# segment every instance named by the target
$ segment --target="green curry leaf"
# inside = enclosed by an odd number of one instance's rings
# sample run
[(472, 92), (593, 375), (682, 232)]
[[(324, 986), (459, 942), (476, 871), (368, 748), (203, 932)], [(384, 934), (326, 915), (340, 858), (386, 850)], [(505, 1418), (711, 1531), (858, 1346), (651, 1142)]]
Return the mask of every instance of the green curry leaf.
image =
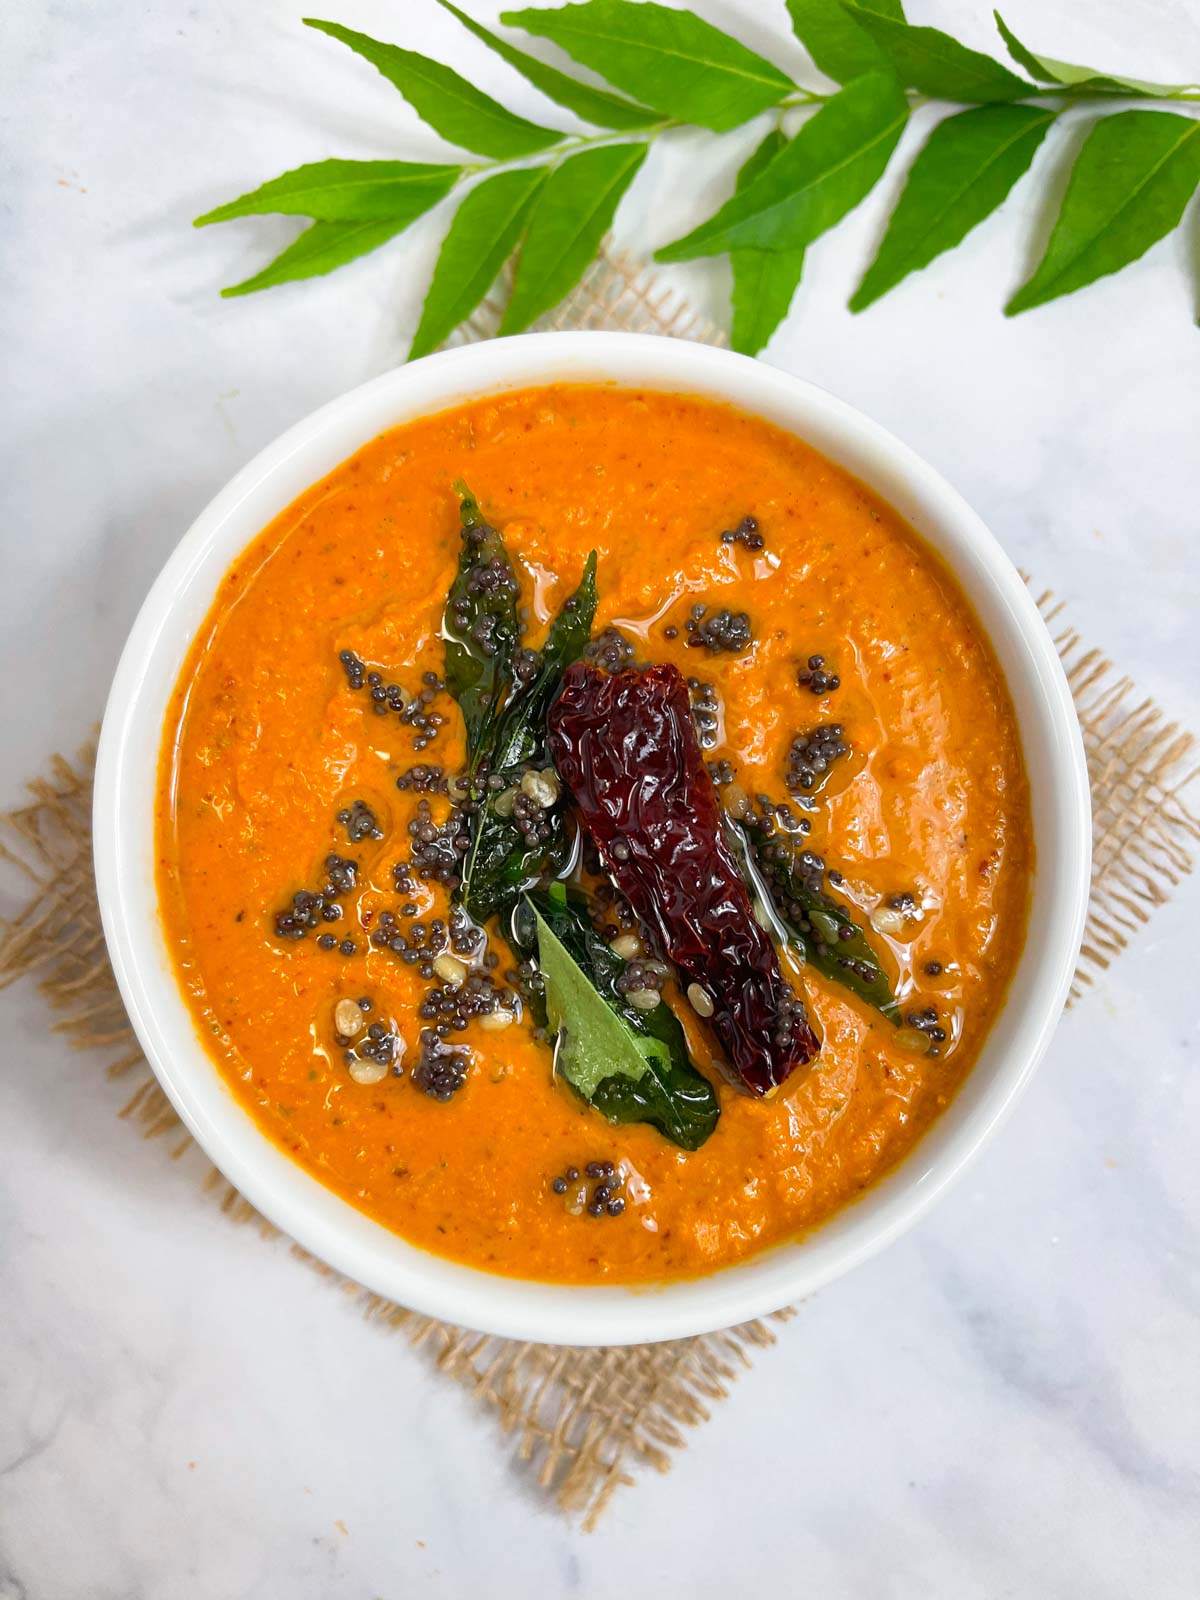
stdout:
[[(468, 188), (444, 239), (409, 356), (431, 352), (473, 313), (514, 257), (507, 308), (488, 324), (506, 334), (532, 326), (582, 279), (654, 139), (686, 124), (725, 133), (772, 109), (777, 123), (742, 171), (735, 195), (709, 219), (657, 253), (662, 262), (730, 252), (733, 281), (731, 344), (743, 352), (761, 351), (786, 313), (800, 279), (807, 247), (863, 199), (882, 175), (920, 96), (980, 108), (1035, 100), (1063, 109), (1086, 101), (1108, 113), (1116, 97), (1200, 103), (1200, 83), (1155, 84), (1121, 72), (1102, 72), (1034, 52), (994, 13), (1008, 56), (1030, 79), (936, 28), (908, 24), (901, 0), (785, 0), (793, 28), (818, 68), (843, 86), (831, 95), (798, 86), (774, 63), (673, 0), (590, 0), (507, 12), (503, 19), (555, 44), (613, 87), (597, 87), (516, 47), (455, 0), (437, 0), (448, 14), (542, 93), (601, 131), (580, 135), (541, 125), (511, 111), (449, 65), (330, 21), (305, 20), (375, 66), (436, 133), (487, 159), (468, 165), (329, 159), (294, 168), (196, 219), (196, 226), (272, 212), (310, 217), (314, 223), (262, 271), (222, 292), (230, 297), (329, 272), (388, 241), (461, 184)], [(1177, 223), (1193, 171), (1193, 133), (1161, 117), (1141, 126), (1119, 111), (1086, 142), (1043, 262), (1006, 308), (1010, 314), (1074, 290), (1124, 266)], [(859, 310), (957, 242), (1000, 204), (1032, 159), (1049, 114), (1026, 106), (1006, 119), (977, 112), (942, 122), (917, 158), (878, 253), (850, 304)]]
[(645, 128), (660, 120), (659, 114), (653, 110), (575, 79), (544, 62), (518, 49), (477, 22), (449, 0), (438, 0), (439, 4), (473, 34), (549, 98), (591, 124), (620, 131), (633, 131)]
[(561, 132), (539, 126), (511, 112), (442, 63), (330, 21), (305, 18), (306, 25), (335, 38), (371, 63), (405, 97), (422, 120), (453, 144), (497, 160), (520, 158), (548, 148), (563, 138)]
[(538, 958), (545, 984), (547, 1024), (556, 1035), (556, 1071), (582, 1097), (613, 1122), (648, 1122), (683, 1149), (695, 1150), (711, 1135), (720, 1114), (714, 1089), (689, 1060), (682, 1027), (664, 1002), (647, 1014), (626, 1003), (615, 984), (626, 964), (593, 931), (586, 905), (571, 897), (531, 896), (536, 925)]
[(883, 173), (908, 118), (908, 103), (890, 72), (867, 73), (838, 92), (818, 111), (754, 181), (723, 205), (714, 216), (680, 240), (658, 251), (657, 259), (670, 263), (746, 247), (778, 251), (802, 249), (830, 228), (863, 199)]
[(546, 178), (545, 169), (533, 167), (498, 173), (471, 190), (458, 208), (442, 248), (409, 354), (411, 360), (436, 348), (476, 309), (522, 237), (535, 198)]
[(835, 81), (844, 84), (861, 75), (888, 67), (888, 59), (869, 34), (847, 12), (838, 0), (787, 0), (787, 7), (795, 35), (805, 47), (819, 69)]
[(1012, 315), (1076, 290), (1126, 266), (1177, 225), (1200, 180), (1200, 121), (1174, 113), (1130, 110), (1105, 118), (1092, 128), (1075, 161), (1063, 202), (1044, 254), (1032, 277), (1010, 300), (1005, 310)]
[[(805, 252), (801, 247), (787, 253), (743, 248), (730, 251), (730, 260), (733, 278), (731, 348), (753, 356), (766, 346), (773, 332), (786, 315), (801, 278)], [(737, 193), (748, 187), (787, 145), (787, 138), (776, 128), (769, 132), (738, 173)]]
[(532, 9), (503, 13), (501, 21), (555, 42), (581, 64), (596, 71), (611, 84), (668, 117), (724, 133), (783, 100), (796, 87), (782, 71), (732, 37), (685, 10), (669, 8), (649, 0), (586, 0), (554, 9)]
[(194, 219), (197, 227), (253, 215), (280, 213), (331, 221), (386, 220), (404, 226), (430, 209), (448, 193), (462, 174), (461, 167), (389, 161), (330, 160), (303, 165), (265, 183), (252, 192)]
[(573, 155), (554, 168), (536, 200), (522, 246), (510, 297), (499, 331), (501, 335), (520, 332), (564, 299), (595, 257), (621, 199), (646, 157), (648, 146), (641, 142), (603, 146)]
[(1090, 68), (1076, 65), (1033, 53), (1015, 36), (998, 11), (993, 11), (994, 20), (1011, 57), (1037, 81), (1050, 85), (1060, 85), (1073, 92), (1085, 91), (1090, 95), (1161, 97), (1173, 96), (1192, 85), (1164, 85), (1133, 78), (1100, 73)]
[(223, 297), (236, 297), (292, 281), (323, 275), (377, 248), (405, 229), (410, 219), (375, 221), (315, 221), (264, 269), (249, 279), (220, 291)]
[(1044, 107), (992, 105), (966, 110), (939, 123), (916, 158), (877, 254), (849, 305), (856, 312), (878, 299), (910, 273), (929, 264), (937, 255), (956, 246), (971, 229), (997, 209), (1029, 166), (1056, 113)]
[(1019, 99), (1029, 94), (1033, 87), (992, 58), (959, 43), (955, 38), (934, 27), (913, 26), (889, 13), (874, 0), (842, 0), (848, 16), (870, 36), (904, 84), (934, 98), (970, 103), (982, 103)]

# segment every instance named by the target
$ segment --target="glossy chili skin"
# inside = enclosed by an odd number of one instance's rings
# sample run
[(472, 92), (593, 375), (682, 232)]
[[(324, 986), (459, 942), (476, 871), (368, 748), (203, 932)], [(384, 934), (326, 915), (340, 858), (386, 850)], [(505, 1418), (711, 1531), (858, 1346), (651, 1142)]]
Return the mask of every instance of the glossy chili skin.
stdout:
[(568, 670), (549, 720), (549, 749), (556, 768), (573, 793), (582, 819), (615, 883), (680, 972), (685, 986), (697, 983), (713, 1003), (712, 1025), (737, 1083), (756, 1096), (767, 1095), (816, 1055), (818, 1041), (782, 972), (775, 948), (755, 917), (747, 888), (722, 838), (720, 806), (694, 730), (686, 682), (676, 666), (664, 664), (607, 675), (580, 662)]

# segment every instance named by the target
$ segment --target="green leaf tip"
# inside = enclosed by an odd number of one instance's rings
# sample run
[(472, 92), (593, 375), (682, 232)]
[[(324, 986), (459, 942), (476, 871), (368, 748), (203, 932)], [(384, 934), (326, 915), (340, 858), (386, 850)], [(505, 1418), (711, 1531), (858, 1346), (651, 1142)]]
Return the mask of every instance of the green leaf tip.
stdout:
[(451, 143), (500, 162), (532, 155), (558, 143), (565, 136), (558, 130), (545, 128), (511, 112), (444, 63), (338, 24), (306, 17), (304, 24), (340, 41), (371, 64), (397, 89), (426, 123)]
[(779, 68), (728, 34), (690, 12), (662, 6), (653, 0), (585, 0), (555, 9), (531, 9), (503, 12), (501, 21), (559, 45), (580, 64), (602, 75), (612, 86), (672, 119), (726, 133), (787, 97), (797, 86)]
[(1077, 155), (1046, 249), (1034, 273), (1006, 304), (1005, 314), (1013, 316), (1086, 286), (1129, 265), (1178, 224), (1187, 205), (1200, 184), (1200, 121), (1175, 113), (1134, 109), (1112, 115), (1094, 123)]
[(909, 276), (961, 242), (967, 233), (998, 209), (1031, 163), (1056, 113), (1052, 108), (999, 104), (972, 108), (945, 119), (936, 126), (914, 162), (874, 259), (849, 302), (851, 312), (861, 312)]
[(222, 298), (231, 298), (288, 282), (323, 275), (373, 250), (393, 237), (408, 225), (408, 219), (388, 219), (372, 221), (314, 221), (273, 262), (253, 277), (221, 291)]
[(550, 99), (593, 125), (620, 131), (633, 131), (648, 127), (658, 120), (658, 113), (649, 108), (579, 81), (517, 48), (472, 18), (451, 0), (437, 0), (443, 9), (456, 18), (464, 27)]
[(411, 222), (437, 204), (462, 176), (462, 167), (382, 160), (366, 161), (331, 159), (302, 165), (264, 183), (256, 189), (201, 216), (197, 226), (255, 215), (273, 214), (296, 215), (322, 221), (358, 222), (394, 220), (397, 224)]

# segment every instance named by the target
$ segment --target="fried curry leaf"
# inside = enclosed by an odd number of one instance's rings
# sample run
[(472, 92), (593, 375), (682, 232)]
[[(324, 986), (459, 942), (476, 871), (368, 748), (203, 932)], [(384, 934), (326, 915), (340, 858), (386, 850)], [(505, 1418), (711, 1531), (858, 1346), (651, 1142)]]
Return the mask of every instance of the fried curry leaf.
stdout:
[[(552, 879), (565, 862), (569, 843), (565, 819), (561, 809), (547, 813), (551, 836), (535, 846), (530, 846), (512, 818), (498, 815), (489, 799), (475, 815), (470, 848), (455, 899), (480, 925), (511, 910), (522, 894), (539, 883)], [(517, 775), (500, 775), (517, 782)]]
[(466, 728), (468, 763), (473, 770), (482, 755), (487, 731), (498, 716), (501, 701), (511, 681), (511, 660), (520, 632), (517, 610), (517, 582), (501, 535), (485, 522), (477, 501), (464, 482), (454, 485), (460, 501), (461, 543), (457, 573), (450, 589), (441, 627), (445, 641), (445, 674), (447, 687), (460, 706)]
[(585, 901), (559, 887), (555, 893), (530, 896), (535, 917), (538, 957), (544, 981), (548, 1024), (557, 1035), (556, 1070), (580, 1096), (613, 1123), (647, 1122), (682, 1149), (696, 1150), (712, 1133), (720, 1116), (715, 1090), (689, 1060), (683, 1028), (664, 1001), (647, 1014), (629, 1004), (616, 985), (626, 964), (593, 930)]
[(514, 691), (499, 720), (494, 738), (490, 742), (487, 750), (495, 766), (505, 769), (536, 758), (545, 748), (546, 716), (566, 668), (581, 658), (589, 641), (597, 604), (595, 550), (588, 556), (579, 586), (565, 601), (550, 625), (536, 673), (527, 686)]
[[(777, 935), (800, 950), (814, 970), (844, 987), (893, 1021), (899, 1021), (899, 1007), (888, 977), (864, 933), (845, 905), (813, 887), (800, 862), (801, 848), (793, 842), (783, 845), (773, 836), (771, 843), (792, 853), (772, 862), (771, 878), (759, 867), (756, 851), (766, 841), (755, 825), (730, 819), (727, 831), (729, 843), (757, 902), (763, 907)], [(793, 903), (802, 908), (799, 917), (789, 909)]]
[(481, 736), (480, 755), (487, 758), (492, 773), (504, 781), (504, 788), (486, 793), (473, 818), (471, 843), (456, 898), (479, 923), (510, 910), (524, 890), (553, 874), (567, 854), (568, 838), (561, 804), (545, 812), (551, 837), (531, 848), (512, 815), (502, 816), (495, 809), (499, 795), (520, 782), (522, 764), (545, 759), (546, 715), (560, 685), (564, 669), (581, 657), (589, 640), (597, 601), (595, 581), (596, 553), (590, 553), (579, 587), (565, 602), (550, 626), (535, 675), (526, 685), (513, 689), (499, 714)]

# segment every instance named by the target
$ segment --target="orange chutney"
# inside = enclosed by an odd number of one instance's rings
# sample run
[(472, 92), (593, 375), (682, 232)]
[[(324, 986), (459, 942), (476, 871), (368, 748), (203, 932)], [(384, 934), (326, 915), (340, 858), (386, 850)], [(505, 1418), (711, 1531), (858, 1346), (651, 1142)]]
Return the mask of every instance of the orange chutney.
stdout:
[[(564, 384), (493, 397), (383, 433), (299, 498), (254, 541), (227, 574), (185, 663), (167, 718), (159, 775), (157, 850), (161, 917), (199, 1033), (231, 1089), (266, 1134), (339, 1196), (421, 1247), (495, 1273), (565, 1282), (661, 1280), (709, 1271), (811, 1227), (854, 1198), (910, 1150), (965, 1077), (1001, 1004), (1024, 937), (1033, 856), (1027, 787), (1012, 704), (987, 639), (953, 576), (891, 509), (806, 444), (756, 418), (696, 397)], [(407, 1071), (370, 1086), (351, 1081), (331, 1016), (338, 999), (370, 996), (373, 1018), (393, 1019), (414, 1061), (424, 985), (416, 968), (369, 944), (371, 921), (398, 904), (390, 865), (406, 855), (416, 795), (396, 790), (396, 774), (421, 761), (458, 771), (465, 752), (458, 708), (439, 696), (446, 723), (426, 752), (413, 753), (413, 730), (348, 689), (339, 650), (411, 688), (444, 666), (439, 624), (460, 547), (454, 480), (464, 478), (504, 537), (530, 611), (529, 644), (578, 581), (588, 551), (598, 551), (598, 630), (616, 624), (646, 659), (669, 661), (717, 687), (720, 742), (705, 755), (731, 761), (745, 790), (783, 800), (787, 752), (797, 731), (837, 721), (850, 747), (815, 800), (809, 846), (845, 875), (840, 888), (881, 953), (906, 1013), (934, 1005), (948, 1037), (934, 1056), (841, 987), (784, 959), (823, 1043), (818, 1059), (765, 1101), (738, 1092), (722, 1077), (705, 1028), (669, 987), (697, 1065), (716, 1081), (722, 1116), (708, 1143), (688, 1154), (647, 1125), (611, 1126), (551, 1075), (551, 1049), (526, 1024), (454, 1036), (473, 1056), (467, 1084), (446, 1104), (418, 1092)], [(357, 942), (354, 956), (274, 937), (273, 916), (299, 888), (319, 886), (330, 851), (359, 860), (359, 883), (334, 931)], [(627, 1206), (621, 1217), (582, 1215), (550, 1187), (553, 1176), (595, 1160), (619, 1161)], [(687, 648), (685, 623), (694, 602), (750, 613), (755, 643), (740, 656)], [(373, 807), (386, 837), (349, 845), (335, 815), (357, 798)], [(842, 686), (821, 699), (797, 681), (811, 654), (822, 655)], [(448, 916), (445, 890), (421, 882), (411, 896), (423, 917)], [(765, 549), (720, 541), (748, 513), (757, 518)], [(891, 896), (914, 896), (910, 916), (878, 915)]]

